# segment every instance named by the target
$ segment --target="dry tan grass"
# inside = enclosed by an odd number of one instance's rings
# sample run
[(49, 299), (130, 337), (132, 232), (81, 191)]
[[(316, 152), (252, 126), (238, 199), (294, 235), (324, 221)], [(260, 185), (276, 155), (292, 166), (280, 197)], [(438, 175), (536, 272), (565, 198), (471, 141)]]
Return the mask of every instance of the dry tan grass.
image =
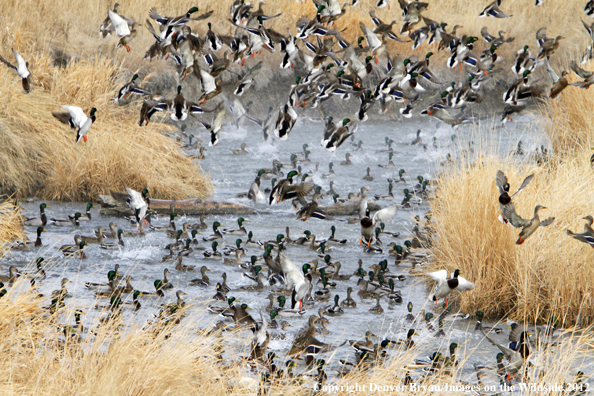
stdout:
[(25, 234), (22, 225), (22, 217), (20, 212), (11, 201), (4, 201), (0, 206), (0, 258), (2, 258), (8, 250), (11, 243), (19, 239), (23, 239)]
[(574, 87), (568, 87), (562, 94), (558, 100), (548, 101), (545, 107), (551, 118), (551, 123), (547, 125), (546, 131), (552, 143), (553, 148), (557, 154), (569, 158), (573, 157), (577, 152), (586, 151), (594, 149), (594, 115), (592, 111), (594, 104), (594, 92)]

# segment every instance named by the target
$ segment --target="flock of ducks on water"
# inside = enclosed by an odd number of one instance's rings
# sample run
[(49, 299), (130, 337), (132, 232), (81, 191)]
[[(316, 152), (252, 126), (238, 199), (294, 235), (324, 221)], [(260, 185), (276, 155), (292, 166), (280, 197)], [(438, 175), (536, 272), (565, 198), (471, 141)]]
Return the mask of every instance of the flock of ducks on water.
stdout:
[[(174, 97), (166, 98), (154, 95), (139, 86), (137, 74), (116, 93), (115, 103), (125, 105), (130, 94), (146, 96), (140, 110), (139, 126), (147, 125), (155, 111), (169, 111), (173, 121), (180, 122), (202, 113), (214, 113), (211, 123), (200, 121), (211, 134), (210, 145), (217, 145), (227, 107), (260, 126), (267, 141), (271, 133), (281, 140), (287, 139), (298, 118), (295, 108), (317, 107), (334, 95), (345, 101), (354, 96), (361, 100), (358, 113), (337, 123), (322, 110), (325, 127), (321, 145), (332, 152), (353, 136), (359, 123), (367, 120), (370, 108), (379, 102), (381, 115), (390, 112), (391, 102), (406, 103), (399, 113), (409, 119), (421, 94), (432, 89), (439, 93), (431, 105), (419, 112), (455, 126), (475, 120), (465, 106), (484, 100), (480, 87), (499, 71), (497, 50), (515, 39), (490, 35), (485, 27), (480, 33), (488, 48), (478, 54), (473, 47), (479, 36), (456, 36), (457, 25), (448, 31), (447, 23), (434, 21), (422, 15), (429, 3), (398, 1), (403, 12), (403, 24), (397, 33), (370, 9), (372, 28), (361, 22), (362, 35), (354, 45), (342, 37), (343, 30), (330, 29), (352, 7), (358, 7), (358, 0), (339, 5), (337, 0), (313, 0), (317, 12), (313, 19), (301, 18), (297, 23), (297, 31), (286, 36), (265, 27), (266, 21), (281, 15), (266, 15), (261, 2), (256, 10), (253, 4), (238, 0), (232, 2), (229, 21), (237, 28), (234, 36), (217, 35), (211, 23), (202, 38), (187, 23), (205, 20), (213, 13), (194, 16), (200, 10), (195, 6), (179, 17), (162, 17), (153, 7), (148, 15), (158, 26), (157, 31), (148, 18), (145, 25), (155, 39), (144, 59), (165, 58), (174, 61), (179, 79)], [(330, 237), (321, 240), (307, 230), (297, 240), (290, 237), (288, 228), (273, 241), (259, 241), (243, 226), (247, 220), (240, 216), (237, 229), (227, 230), (216, 220), (212, 225), (212, 234), (199, 239), (198, 235), (208, 227), (203, 216), (198, 224), (175, 225), (176, 212), (171, 212), (169, 225), (153, 224), (148, 188), (138, 192), (127, 187), (125, 197), (139, 229), (124, 231), (112, 222), (109, 232), (100, 227), (94, 236), (76, 235), (74, 244), (58, 247), (65, 257), (86, 259), (85, 246), (96, 244), (105, 249), (125, 249), (125, 238), (144, 237), (147, 232), (160, 232), (176, 241), (168, 244), (163, 262), (174, 261), (171, 271), (188, 272), (198, 270), (202, 276), (188, 281), (190, 286), (213, 287), (206, 264), (198, 267), (182, 263), (192, 257), (240, 268), (256, 283), (241, 290), (261, 291), (271, 288), (270, 303), (258, 321), (247, 312), (248, 305), (231, 296), (225, 273), (215, 287), (214, 303), (208, 310), (232, 319), (235, 326), (253, 330), (249, 361), (262, 363), (263, 382), (278, 377), (294, 377), (293, 368), (301, 358), (316, 368), (315, 381), (326, 381), (325, 360), (317, 357), (338, 347), (316, 339), (318, 333), (326, 334), (327, 317), (339, 316), (357, 305), (349, 285), (345, 299), (330, 291), (355, 276), (359, 298), (377, 300), (370, 314), (383, 314), (382, 299), (386, 298), (389, 304), (403, 303), (401, 293), (394, 286), (407, 278), (390, 270), (386, 258), (365, 271), (362, 260), (354, 274), (340, 274), (341, 262), (333, 262), (329, 251), (349, 243), (334, 236), (338, 229), (332, 224)], [(396, 215), (398, 208), (407, 209), (430, 197), (430, 181), (418, 176), (419, 184), (405, 190), (402, 204), (373, 209), (365, 187), (344, 201), (331, 185), (328, 192), (308, 180), (298, 164), (307, 161), (309, 152), (304, 144), (303, 156), (292, 154), (290, 165), (274, 161), (272, 169), (260, 169), (246, 196), (256, 203), (278, 204), (289, 200), (297, 210), (296, 218), (305, 221), (309, 219), (335, 220), (317, 201), (329, 195), (336, 205), (353, 206), (360, 216), (347, 222), (361, 224), (360, 244), (366, 252), (383, 254), (381, 238), (399, 235), (386, 230), (384, 225)], [(293, 68), (298, 61), (306, 71), (304, 76), (298, 76), (276, 118), (271, 107), (266, 118), (260, 120), (247, 113), (236, 99), (232, 107), (226, 99), (209, 109), (201, 107), (222, 93), (222, 73), (233, 64), (244, 65), (263, 50), (274, 52), (277, 47), (283, 55), (280, 68)], [(436, 282), (431, 301), (444, 300), (444, 310), (438, 317), (438, 330), (433, 329), (431, 312), (412, 315), (412, 302), (407, 305), (409, 315), (403, 319), (411, 324), (406, 339), (372, 342), (377, 336), (368, 330), (364, 340), (347, 341), (355, 350), (355, 361), (342, 361), (341, 373), (367, 369), (386, 359), (392, 345), (402, 349), (413, 348), (416, 331), (425, 326), (438, 337), (445, 336), (442, 323), (452, 310), (447, 298), (454, 290), (465, 291), (476, 287), (456, 270), (450, 274), (445, 270), (426, 274)], [(525, 100), (540, 95), (544, 88), (530, 83), (530, 77), (544, 65), (553, 83), (548, 96), (554, 98), (571, 84), (587, 88), (594, 82), (593, 73), (583, 70), (573, 61), (570, 68), (584, 81), (569, 84), (564, 70), (559, 78), (548, 62), (564, 37), (548, 38), (544, 27), (535, 32), (539, 51), (533, 57), (527, 44), (517, 52), (512, 68), (518, 79), (505, 91), (502, 121), (525, 108)], [(169, 268), (154, 283), (155, 291), (139, 291), (132, 286), (130, 275), (122, 279), (117, 267), (107, 273), (107, 283), (86, 283), (98, 298), (109, 298), (107, 322), (119, 319), (125, 303), (141, 310), (140, 295), (162, 296), (176, 287), (168, 280)], [(415, 49), (426, 43), (449, 52), (447, 67), (464, 69), (467, 74), (463, 83), (452, 83), (443, 91), (436, 90), (442, 83), (430, 69), (431, 51), (421, 59), (393, 57), (387, 52), (387, 40), (412, 43)], [(531, 182), (533, 175), (528, 176), (512, 196), (506, 176), (500, 170), (496, 176), (502, 222), (521, 229), (516, 244), (522, 244), (541, 226), (549, 226), (555, 218), (540, 221), (539, 212), (547, 207), (536, 206), (532, 220), (518, 216), (512, 199)], [(496, 373), (507, 382), (524, 368), (530, 352), (529, 334), (513, 323), (509, 346), (500, 345), (484, 334), (498, 349)], [(412, 239), (403, 247), (391, 242), (386, 254), (398, 264), (424, 262), (433, 239), (429, 214), (424, 225), (418, 216)], [(93, 204), (89, 203), (84, 214), (77, 211), (66, 219), (48, 218), (44, 211), (50, 207), (41, 202), (40, 216), (24, 220), (24, 226), (37, 227), (37, 241), (23, 241), (12, 248), (26, 250), (42, 246), (41, 236), (48, 226), (78, 227), (82, 221), (91, 221)], [(130, 51), (130, 44), (138, 32), (139, 23), (119, 13), (117, 2), (100, 27), (100, 37), (119, 36), (118, 45)], [(294, 337), (284, 369), (275, 366), (276, 354), (267, 350), (272, 337), (284, 338), (285, 329), (306, 314), (306, 308), (319, 310)], [(76, 142), (86, 138), (96, 118), (96, 108), (90, 109), (88, 117), (80, 107), (63, 105), (64, 112), (53, 112), (55, 118), (77, 130)], [(427, 361), (418, 361), (409, 370), (423, 376), (457, 366), (456, 343), (451, 343), (448, 357), (436, 350)], [(185, 317), (184, 291), (177, 290), (175, 304), (163, 304), (152, 324), (175, 325)], [(31, 277), (32, 288), (45, 277), (42, 257), (36, 258), (37, 271), (27, 273), (12, 266), (1, 280), (11, 285), (19, 276)], [(263, 62), (258, 62), (242, 75), (233, 93), (240, 98), (262, 75)], [(17, 67), (0, 57), (21, 76), (24, 93), (32, 93), (33, 85), (27, 62), (13, 49)], [(51, 293), (50, 312), (54, 313), (64, 306), (69, 280), (64, 278), (60, 289)], [(593, 216), (587, 216), (583, 234), (567, 230), (567, 234), (594, 247)], [(287, 252), (306, 248), (320, 256), (300, 266), (293, 263)], [(78, 338), (85, 334), (80, 311), (75, 311), (75, 324), (64, 326), (64, 335)], [(182, 84), (194, 81), (199, 80), (202, 96), (193, 102), (182, 95)], [(388, 195), (375, 195), (375, 201), (394, 201), (393, 185), (405, 181), (403, 168), (389, 183)], [(498, 0), (485, 7), (480, 17), (507, 18)], [(232, 327), (221, 320), (204, 334), (221, 335)], [(540, 335), (551, 337), (559, 321), (551, 318)], [(482, 327), (483, 312), (477, 311), (477, 332), (502, 331)], [(389, 167), (393, 166), (392, 140), (386, 138)], [(261, 191), (261, 179), (272, 179), (272, 188)], [(589, 17), (594, 13), (594, 1), (588, 2), (585, 9)], [(248, 248), (261, 251), (243, 261)], [(225, 245), (225, 238), (236, 237), (234, 246)], [(377, 8), (389, 7), (388, 0), (379, 0)], [(374, 180), (368, 167), (364, 181)], [(412, 145), (422, 144), (419, 131)], [(247, 154), (245, 145), (233, 154)], [(350, 166), (350, 153), (341, 165)], [(408, 372), (403, 383), (414, 381)], [(593, 29), (584, 23), (594, 41)], [(132, 301), (124, 301), (124, 295), (132, 295)], [(335, 177), (331, 162), (329, 177)], [(281, 169), (292, 168), (285, 176)], [(210, 243), (210, 251), (201, 245)], [(276, 317), (288, 319), (278, 323)], [(457, 114), (448, 109), (461, 109)]]

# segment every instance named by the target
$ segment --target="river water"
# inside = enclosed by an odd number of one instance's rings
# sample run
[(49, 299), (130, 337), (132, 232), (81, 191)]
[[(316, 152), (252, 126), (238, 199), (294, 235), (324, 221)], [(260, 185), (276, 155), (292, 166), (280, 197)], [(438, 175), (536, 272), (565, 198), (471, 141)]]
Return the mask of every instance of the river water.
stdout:
[[(236, 198), (237, 193), (247, 192), (259, 168), (271, 168), (273, 158), (289, 164), (291, 153), (299, 153), (303, 159), (302, 144), (309, 144), (311, 163), (300, 163), (304, 172), (327, 191), (330, 181), (334, 181), (334, 188), (343, 198), (365, 186), (370, 190), (368, 197), (387, 193), (388, 179), (395, 177), (401, 168), (406, 170), (406, 183), (394, 184), (394, 201), (379, 201), (382, 207), (402, 202), (404, 188), (412, 189), (419, 174), (430, 181), (440, 171), (448, 153), (454, 158), (473, 154), (468, 145), (478, 152), (482, 146), (499, 155), (507, 155), (521, 139), (526, 153), (547, 142), (532, 115), (518, 117), (504, 128), (493, 128), (490, 120), (480, 127), (464, 126), (456, 130), (434, 119), (370, 122), (360, 125), (354, 136), (355, 142), (362, 141), (362, 149), (357, 151), (350, 139), (333, 154), (320, 147), (324, 123), (301, 116), (287, 141), (263, 142), (261, 131), (245, 120), (238, 130), (233, 124), (224, 125), (218, 147), (209, 147), (200, 165), (212, 178), (215, 188), (213, 199), (253, 204), (245, 198)], [(64, 259), (55, 247), (72, 241), (73, 234), (92, 235), (95, 228), (114, 222), (125, 231), (136, 228), (124, 219), (99, 214), (95, 207), (91, 222), (82, 222), (80, 228), (48, 226), (42, 237), (44, 246), (38, 250), (9, 253), (2, 261), (2, 271), (7, 272), (10, 264), (22, 269), (39, 256), (46, 257), (48, 277), (37, 287), (46, 295), (58, 288), (62, 276), (73, 281), (67, 287), (74, 297), (67, 299), (66, 320), (72, 320), (71, 312), (81, 306), (87, 313), (83, 318), (86, 327), (93, 327), (102, 313), (92, 308), (96, 301), (94, 293), (84, 288), (85, 281), (106, 281), (106, 273), (119, 262), (121, 274), (131, 274), (136, 289), (153, 291), (153, 280), (162, 278), (164, 268), (171, 269), (170, 280), (177, 286), (166, 294), (165, 299), (140, 297), (143, 307), (138, 313), (125, 312), (127, 320), (141, 323), (152, 314), (158, 312), (158, 304), (175, 300), (174, 291), (179, 289), (187, 293), (185, 300), (192, 303), (189, 319), (200, 329), (221, 318), (205, 312), (204, 306), (215, 293), (214, 286), (224, 271), (228, 276), (228, 284), (233, 290), (229, 294), (250, 305), (252, 316), (258, 320), (268, 302), (269, 290), (245, 292), (237, 289), (254, 283), (242, 275), (243, 269), (214, 260), (205, 260), (199, 250), (183, 264), (208, 265), (211, 287), (205, 288), (188, 285), (188, 281), (199, 276), (199, 272), (182, 273), (174, 270), (174, 262), (162, 263), (161, 257), (168, 252), (163, 247), (173, 241), (162, 232), (148, 232), (145, 238), (124, 238), (125, 248), (111, 251), (101, 249), (95, 244), (86, 248), (87, 260)], [(412, 267), (408, 262), (396, 267), (393, 259), (388, 258), (390, 272), (406, 275), (406, 281), (396, 283), (404, 303), (390, 305), (382, 298), (383, 316), (368, 313), (376, 301), (357, 297), (357, 277), (341, 282), (330, 293), (346, 298), (346, 287), (353, 286), (357, 308), (345, 310), (345, 315), (330, 318), (327, 327), (331, 335), (317, 335), (323, 341), (339, 344), (346, 339), (361, 339), (368, 329), (381, 339), (404, 339), (411, 324), (404, 320), (407, 302), (413, 302), (415, 316), (422, 308), (439, 316), (441, 308), (428, 301), (430, 291), (424, 277), (408, 274)], [(295, 219), (295, 212), (289, 202), (277, 205), (257, 204), (258, 215), (245, 216), (247, 230), (252, 231), (256, 240), (272, 240), (289, 225), (294, 240), (307, 228), (320, 239), (329, 237), (331, 224), (336, 226), (336, 238), (348, 238), (348, 243), (331, 251), (332, 261), (341, 261), (343, 274), (351, 274), (357, 269), (357, 260), (362, 259), (365, 269), (385, 258), (388, 254), (365, 254), (359, 244), (360, 224), (348, 224), (341, 216), (330, 222), (311, 218), (305, 223)], [(472, 354), (462, 371), (474, 382), (474, 363), (494, 364), (497, 349), (483, 341), (480, 333), (474, 331), (475, 320), (445, 322), (446, 337), (438, 340), (422, 321), (413, 325), (419, 335), (414, 338), (423, 350), (420, 356), (427, 356), (439, 348), (445, 356), (450, 342), (456, 342), (462, 347), (458, 355)], [(394, 219), (386, 224), (387, 230), (400, 233), (400, 237), (381, 236), (384, 246), (393, 241), (401, 245), (410, 238), (414, 215), (423, 216), (428, 209), (427, 202), (409, 209), (400, 209)], [(291, 323), (285, 340), (272, 340), (268, 347), (281, 357), (290, 346), (294, 335), (319, 308), (329, 305), (332, 301), (309, 307), (303, 318), (283, 318)], [(46, 202), (52, 207), (46, 211), (49, 217), (62, 218), (76, 211), (84, 212), (85, 203), (68, 203)], [(299, 266), (317, 257), (316, 253), (303, 246), (288, 245), (287, 255)], [(216, 220), (229, 229), (237, 229), (236, 216), (208, 216), (209, 229), (202, 232), (207, 235), (212, 232), (210, 225)], [(354, 359), (348, 345), (339, 349), (329, 363), (328, 373), (337, 367), (338, 359)], [(388, 163), (388, 153), (379, 151), (387, 149), (385, 137), (393, 139), (394, 167), (386, 168), (377, 166)], [(40, 200), (23, 203), (27, 216), (38, 216)], [(175, 220), (177, 225), (198, 223), (198, 217), (184, 216)], [(233, 155), (230, 149), (238, 149), (242, 143), (247, 143), (249, 155)], [(189, 132), (208, 142), (206, 130), (188, 128)], [(508, 336), (507, 326), (502, 322), (503, 333), (493, 337), (505, 344)], [(352, 166), (340, 166), (347, 152), (352, 154)], [(246, 261), (252, 254), (261, 255), (263, 251), (249, 246)], [(410, 146), (420, 128), (422, 144)], [(167, 225), (169, 216), (160, 216), (154, 224)], [(333, 162), (335, 175), (327, 175), (329, 162)], [(367, 167), (374, 181), (363, 181)], [(226, 236), (225, 244), (234, 244), (236, 237)], [(33, 241), (36, 227), (27, 227)], [(270, 186), (270, 180), (262, 180), (262, 189)], [(320, 204), (331, 204), (327, 195)], [(248, 339), (251, 332), (245, 330), (243, 338)], [(211, 248), (205, 241), (201, 246)], [(285, 175), (292, 168), (284, 168)], [(434, 317), (433, 326), (438, 328)]]

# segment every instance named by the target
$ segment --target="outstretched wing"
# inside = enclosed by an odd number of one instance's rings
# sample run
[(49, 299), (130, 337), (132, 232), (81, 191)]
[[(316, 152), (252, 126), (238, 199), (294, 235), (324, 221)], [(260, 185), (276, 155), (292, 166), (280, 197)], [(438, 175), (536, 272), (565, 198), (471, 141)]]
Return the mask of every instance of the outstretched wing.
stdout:
[(373, 224), (379, 223), (382, 222), (386, 222), (390, 220), (396, 215), (397, 211), (398, 210), (396, 206), (391, 206), (382, 209), (376, 212), (373, 217)]
[(460, 276), (458, 276), (458, 281), (459, 283), (457, 288), (455, 289), (462, 291), (466, 290), (470, 290), (474, 289), (476, 285), (473, 283)]
[(554, 217), (550, 217), (546, 219), (541, 221), (540, 224), (540, 226), (547, 226), (551, 224), (552, 224), (555, 219)]
[(119, 15), (110, 10), (108, 10), (109, 17), (115, 29), (117, 35), (121, 38), (130, 35), (130, 30), (127, 21), (125, 20)]
[(444, 269), (439, 271), (427, 273), (426, 275), (439, 284), (443, 283), (447, 281), (447, 277), (448, 275), (447, 270)]
[(513, 227), (518, 228), (524, 227), (530, 223), (530, 219), (523, 219), (516, 213), (514, 203), (507, 204), (503, 208), (503, 217), (509, 220), (510, 223)]
[(527, 176), (522, 183), (522, 184), (520, 187), (511, 197), (512, 198), (516, 195), (527, 186), (534, 177), (534, 174), (530, 174), (532, 175)]
[(60, 106), (69, 113), (71, 117), (71, 121), (74, 126), (75, 127), (79, 128), (86, 122), (87, 118), (83, 111), (80, 107), (62, 105), (64, 106)]

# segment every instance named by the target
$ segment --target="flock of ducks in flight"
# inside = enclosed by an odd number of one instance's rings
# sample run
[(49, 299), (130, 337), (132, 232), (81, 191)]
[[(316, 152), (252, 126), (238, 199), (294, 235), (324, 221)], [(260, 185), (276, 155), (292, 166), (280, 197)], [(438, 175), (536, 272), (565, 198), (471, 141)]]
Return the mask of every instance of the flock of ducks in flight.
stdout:
[[(267, 21), (281, 15), (266, 15), (261, 2), (256, 10), (253, 3), (235, 0), (230, 7), (230, 21), (237, 31), (229, 37), (214, 32), (211, 22), (202, 38), (187, 24), (209, 19), (211, 12), (195, 16), (199, 9), (193, 6), (184, 16), (166, 17), (151, 9), (145, 25), (156, 41), (147, 51), (144, 59), (163, 58), (174, 62), (178, 79), (176, 94), (170, 98), (154, 95), (140, 87), (137, 74), (117, 92), (114, 102), (127, 106), (130, 94), (146, 96), (141, 106), (139, 126), (147, 125), (155, 112), (169, 111), (174, 122), (184, 122), (188, 116), (214, 112), (211, 122), (200, 121), (211, 134), (210, 145), (217, 145), (227, 109), (240, 111), (241, 106), (231, 106), (226, 98), (210, 109), (202, 106), (222, 94), (222, 75), (233, 64), (246, 65), (250, 58), (264, 51), (274, 52), (278, 47), (282, 55), (281, 69), (301, 64), (306, 74), (297, 78), (275, 118), (272, 106), (267, 117), (261, 120), (243, 111), (239, 113), (262, 128), (266, 141), (272, 133), (281, 140), (287, 140), (298, 118), (295, 108), (318, 108), (333, 96), (346, 101), (355, 96), (361, 102), (357, 113), (336, 123), (321, 110), (325, 125), (321, 146), (333, 152), (355, 133), (359, 123), (367, 121), (369, 110), (378, 102), (381, 114), (389, 113), (392, 102), (407, 104), (399, 109), (401, 115), (410, 119), (421, 95), (430, 90), (437, 92), (436, 100), (419, 112), (454, 126), (474, 121), (466, 105), (483, 101), (482, 85), (499, 72), (497, 49), (514, 41), (500, 33), (494, 37), (485, 28), (479, 33), (488, 46), (480, 53), (474, 51), (478, 36), (456, 36), (458, 26), (448, 29), (448, 23), (435, 21), (422, 15), (429, 3), (399, 0), (404, 23), (396, 33), (393, 23), (384, 23), (372, 8), (369, 13), (373, 28), (360, 22), (361, 35), (355, 44), (346, 41), (334, 24), (351, 8), (359, 6), (357, 0), (340, 5), (337, 0), (313, 0), (316, 16), (299, 18), (294, 35), (287, 28), (287, 36), (266, 27)], [(153, 225), (148, 188), (140, 192), (127, 188), (125, 196), (139, 230), (126, 232), (112, 224), (108, 233), (101, 226), (94, 236), (75, 235), (75, 244), (59, 247), (65, 256), (86, 259), (85, 246), (98, 243), (104, 249), (124, 249), (126, 238), (145, 236), (147, 231), (162, 232), (176, 241), (167, 245), (163, 261), (175, 261), (174, 271), (191, 272), (196, 267), (182, 263), (185, 258), (200, 256), (204, 260), (214, 259), (241, 269), (256, 283), (243, 289), (261, 291), (273, 286), (276, 292), (291, 294), (289, 307), (286, 296), (270, 297), (267, 313), (257, 321), (247, 312), (247, 304), (237, 304), (225, 279), (216, 284), (213, 299), (222, 301), (208, 310), (233, 319), (235, 326), (251, 329), (254, 335), (250, 351), (251, 361), (263, 363), (263, 380), (292, 375), (296, 359), (301, 358), (318, 369), (314, 379), (322, 383), (327, 377), (324, 371), (325, 361), (317, 357), (336, 348), (315, 338), (328, 322), (328, 317), (338, 316), (357, 305), (348, 286), (345, 300), (330, 290), (354, 276), (361, 287), (357, 296), (378, 301), (371, 314), (383, 314), (381, 301), (385, 296), (390, 304), (403, 302), (395, 283), (407, 278), (391, 271), (385, 259), (365, 270), (360, 259), (358, 269), (351, 275), (339, 274), (341, 266), (326, 252), (348, 242), (335, 238), (336, 226), (331, 227), (331, 237), (321, 241), (308, 231), (294, 241), (288, 231), (269, 242), (256, 241), (243, 225), (247, 220), (239, 217), (237, 230), (225, 230), (217, 220), (212, 225), (213, 234), (198, 240), (198, 234), (208, 227), (202, 216), (200, 223), (177, 228), (174, 211), (167, 226)], [(290, 200), (297, 209), (297, 219), (333, 219), (317, 201), (329, 194), (337, 205), (353, 204), (358, 208), (361, 233), (359, 244), (368, 253), (382, 253), (380, 235), (391, 235), (384, 226), (399, 210), (417, 202), (412, 194), (428, 198), (430, 182), (419, 175), (419, 184), (406, 192), (402, 203), (371, 212), (366, 187), (343, 203), (332, 187), (325, 193), (297, 168), (297, 156), (291, 158), (291, 171), (284, 177), (283, 164), (275, 163), (271, 169), (260, 169), (246, 196), (256, 202), (267, 202), (271, 205)], [(518, 79), (504, 92), (502, 122), (526, 107), (526, 100), (541, 95), (545, 88), (529, 81), (540, 66), (544, 66), (553, 83), (548, 95), (552, 100), (572, 84), (587, 89), (594, 81), (593, 73), (571, 63), (572, 70), (583, 80), (569, 85), (566, 70), (559, 77), (548, 62), (565, 37), (548, 38), (544, 27), (536, 32), (538, 50), (534, 57), (527, 44), (518, 50), (511, 69)], [(107, 274), (108, 283), (87, 283), (98, 297), (109, 297), (107, 321), (119, 319), (123, 305), (130, 302), (135, 310), (141, 309), (140, 295), (162, 295), (175, 287), (167, 278), (169, 269), (154, 283), (155, 291), (140, 291), (131, 286), (131, 277), (124, 278), (125, 285), (118, 284), (121, 278), (117, 267)], [(405, 340), (373, 342), (374, 334), (368, 331), (364, 341), (349, 341), (355, 351), (355, 362), (342, 361), (343, 371), (363, 370), (387, 359), (389, 346), (414, 347), (415, 326), (431, 326), (432, 313), (413, 316), (410, 302), (406, 321), (413, 322)], [(506, 176), (500, 170), (496, 176), (502, 222), (521, 229), (516, 244), (523, 244), (541, 226), (549, 226), (555, 218), (540, 221), (539, 212), (547, 208), (538, 204), (531, 219), (519, 217), (511, 200), (532, 181), (533, 175), (528, 176), (512, 196)], [(386, 47), (389, 40), (412, 44), (414, 50), (426, 44), (448, 52), (447, 67), (464, 69), (467, 76), (462, 83), (452, 83), (441, 91), (442, 83), (430, 68), (431, 51), (421, 59), (392, 57)], [(485, 337), (499, 348), (497, 373), (508, 382), (521, 370), (531, 351), (528, 333), (515, 324), (507, 347)], [(424, 226), (418, 218), (413, 240), (402, 246), (391, 243), (387, 254), (397, 264), (422, 262), (431, 243), (431, 224), (429, 215)], [(271, 338), (270, 329), (280, 329), (280, 338), (293, 319), (305, 315), (305, 308), (316, 306), (319, 310), (295, 336), (284, 369), (275, 367), (275, 354), (266, 350)], [(444, 270), (426, 274), (436, 282), (431, 301), (445, 300), (436, 336), (443, 336), (443, 321), (451, 309), (447, 298), (454, 290), (463, 291), (476, 287), (456, 270), (451, 274)], [(17, 243), (15, 249), (33, 249), (42, 245), (41, 236), (47, 226), (79, 227), (81, 221), (91, 221), (91, 203), (84, 214), (77, 212), (65, 219), (48, 219), (42, 202), (39, 217), (24, 220), (26, 226), (37, 227), (37, 241)], [(128, 52), (141, 24), (119, 13), (117, 2), (99, 29), (102, 38), (116, 35)], [(66, 112), (52, 112), (57, 119), (77, 130), (76, 143), (85, 139), (97, 117), (95, 107), (86, 114), (80, 107), (61, 105)], [(162, 306), (153, 323), (175, 325), (184, 317), (184, 291), (176, 290), (177, 303)], [(456, 344), (451, 344), (448, 358), (436, 351), (427, 362), (418, 362), (430, 373), (456, 366)], [(263, 62), (258, 62), (241, 76), (232, 94), (239, 98), (262, 77)], [(32, 92), (33, 84), (27, 61), (13, 49), (16, 66), (0, 56), (1, 60), (20, 75), (24, 93)], [(37, 271), (26, 273), (11, 266), (3, 281), (11, 284), (20, 276), (30, 276), (33, 284), (45, 277), (42, 257), (37, 258)], [(290, 260), (287, 250), (305, 248), (320, 254), (318, 258), (299, 267)], [(567, 234), (594, 247), (593, 217), (587, 215), (583, 234), (567, 230)], [(70, 280), (62, 279), (61, 288), (51, 294), (50, 312), (57, 312), (69, 295), (66, 287)], [(195, 102), (185, 98), (181, 87), (196, 78), (203, 94)], [(486, 7), (478, 17), (509, 18), (501, 8), (502, 1), (497, 0)], [(188, 281), (191, 286), (211, 287), (207, 265), (198, 269), (202, 276)], [(77, 310), (74, 325), (65, 326), (65, 334), (81, 337), (85, 330)], [(393, 200), (392, 185), (404, 181), (402, 168), (390, 182), (388, 195), (374, 198)], [(271, 188), (267, 199), (260, 189), (262, 178), (278, 177)], [(231, 327), (221, 321), (207, 334), (221, 334)], [(245, 262), (241, 259), (249, 246), (262, 251)], [(558, 322), (552, 317), (543, 334), (551, 336)], [(594, 2), (590, 1), (584, 9), (589, 17), (594, 13)], [(224, 245), (228, 236), (239, 237), (233, 246)], [(390, 1), (381, 0), (377, 2), (378, 14)], [(480, 310), (476, 330), (498, 330), (482, 328)], [(594, 40), (593, 28), (584, 22), (588, 34)], [(133, 301), (123, 301), (124, 294), (131, 294)], [(277, 324), (277, 315), (289, 320)], [(212, 250), (200, 246), (206, 241)], [(244, 146), (237, 154), (247, 154)], [(408, 374), (402, 381), (413, 381)], [(304, 144), (305, 159), (309, 154)]]

